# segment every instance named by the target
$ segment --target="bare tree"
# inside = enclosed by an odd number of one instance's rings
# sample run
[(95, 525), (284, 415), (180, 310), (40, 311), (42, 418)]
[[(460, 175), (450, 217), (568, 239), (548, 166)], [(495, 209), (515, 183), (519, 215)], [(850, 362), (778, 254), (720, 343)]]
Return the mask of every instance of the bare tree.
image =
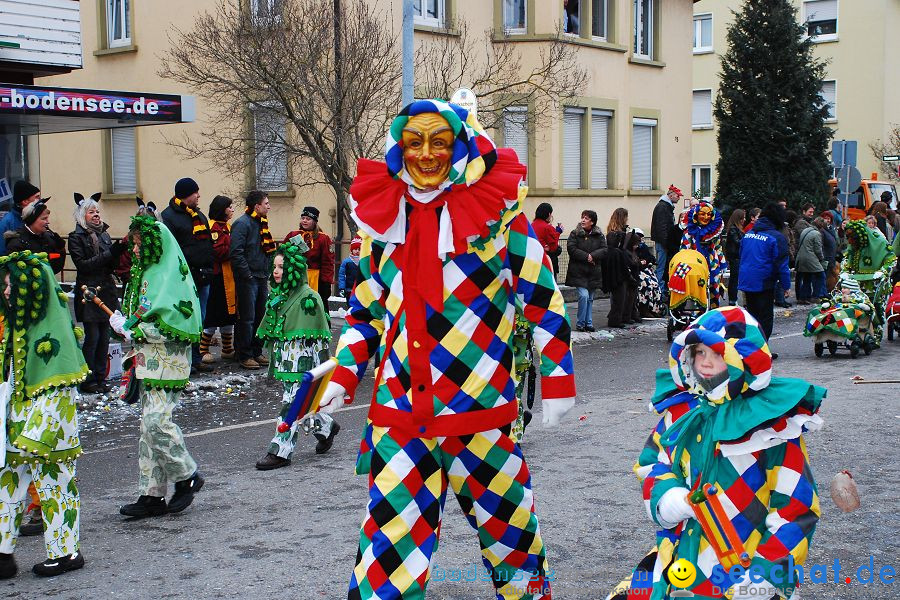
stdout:
[(868, 145), (879, 165), (879, 171), (893, 181), (900, 181), (900, 176), (898, 176), (898, 162), (887, 162), (882, 160), (882, 156), (893, 155), (900, 155), (900, 124), (892, 123), (887, 140), (883, 141), (878, 139)]
[(576, 46), (566, 41), (561, 30), (541, 45), (537, 61), (525, 66), (520, 50), (521, 44), (512, 43), (513, 38), (489, 29), (482, 36), (472, 35), (465, 21), (457, 20), (451, 25), (459, 34), (454, 36), (436, 36), (423, 41), (416, 54), (416, 97), (449, 98), (455, 90), (464, 87), (472, 89), (478, 99), (479, 122), (487, 129), (497, 129), (502, 123), (503, 109), (515, 105), (529, 105), (529, 127), (537, 127), (553, 121), (560, 105), (580, 95), (583, 91), (587, 81), (587, 72), (577, 65)]

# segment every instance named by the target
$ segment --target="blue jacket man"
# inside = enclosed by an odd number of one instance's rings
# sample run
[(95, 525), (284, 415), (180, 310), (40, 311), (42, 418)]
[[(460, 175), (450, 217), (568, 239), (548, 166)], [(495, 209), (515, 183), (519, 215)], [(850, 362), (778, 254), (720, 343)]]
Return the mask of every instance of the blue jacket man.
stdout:
[(771, 336), (774, 319), (775, 286), (778, 282), (785, 291), (785, 296), (789, 295), (791, 286), (791, 277), (788, 263), (789, 253), (787, 240), (780, 231), (784, 222), (784, 211), (777, 203), (768, 203), (753, 229), (745, 235), (741, 242), (739, 282), (738, 287), (745, 294), (747, 310), (756, 318), (764, 332), (767, 339)]

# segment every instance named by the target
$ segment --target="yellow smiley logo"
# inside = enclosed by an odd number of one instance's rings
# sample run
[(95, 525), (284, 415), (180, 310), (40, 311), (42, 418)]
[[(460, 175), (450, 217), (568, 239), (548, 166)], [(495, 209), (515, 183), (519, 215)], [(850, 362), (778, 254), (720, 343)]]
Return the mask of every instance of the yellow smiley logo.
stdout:
[(672, 564), (668, 571), (668, 578), (670, 582), (674, 587), (682, 589), (686, 588), (693, 584), (696, 578), (696, 569), (692, 563), (685, 559), (679, 559)]

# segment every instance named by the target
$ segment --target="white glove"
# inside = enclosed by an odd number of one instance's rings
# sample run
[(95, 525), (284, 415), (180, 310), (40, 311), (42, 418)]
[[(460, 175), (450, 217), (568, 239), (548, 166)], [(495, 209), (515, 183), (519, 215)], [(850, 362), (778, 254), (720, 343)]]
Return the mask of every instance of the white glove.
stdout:
[[(758, 583), (751, 582), (749, 571), (745, 571), (741, 580), (734, 584), (732, 588), (733, 592), (733, 600), (757, 600), (770, 598), (779, 591), (770, 583), (764, 579)], [(757, 575), (755, 579), (761, 579)]]
[(558, 425), (563, 417), (571, 410), (574, 405), (575, 401), (574, 397), (566, 398), (544, 399), (542, 405), (543, 416), (542, 423), (544, 427), (554, 427)]
[(657, 516), (657, 520), (662, 527), (666, 529), (671, 529), (677, 526), (681, 522), (695, 516), (693, 509), (687, 499), (690, 490), (684, 487), (677, 487), (671, 489), (663, 494), (656, 506)]
[(319, 412), (327, 414), (333, 413), (344, 405), (349, 397), (345, 388), (341, 385), (333, 381), (329, 381), (326, 386), (319, 404)]
[(118, 334), (127, 340), (131, 340), (132, 336), (131, 332), (125, 329), (124, 325), (127, 320), (118, 309), (109, 317), (109, 322), (112, 329)]

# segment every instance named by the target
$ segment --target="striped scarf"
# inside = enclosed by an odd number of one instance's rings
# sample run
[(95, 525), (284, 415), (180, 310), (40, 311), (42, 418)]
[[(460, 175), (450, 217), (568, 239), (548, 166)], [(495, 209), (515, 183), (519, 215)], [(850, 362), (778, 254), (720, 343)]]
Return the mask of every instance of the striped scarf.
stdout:
[(181, 207), (188, 213), (192, 220), (192, 232), (195, 239), (200, 240), (210, 239), (210, 233), (208, 225), (200, 218), (200, 213), (184, 203), (180, 198), (173, 198), (175, 205)]
[(259, 215), (255, 210), (251, 210), (248, 206), (245, 210), (250, 217), (258, 222), (260, 226), (261, 242), (262, 248), (266, 255), (270, 255), (274, 253), (276, 249), (276, 244), (268, 227), (268, 220), (265, 216)]

